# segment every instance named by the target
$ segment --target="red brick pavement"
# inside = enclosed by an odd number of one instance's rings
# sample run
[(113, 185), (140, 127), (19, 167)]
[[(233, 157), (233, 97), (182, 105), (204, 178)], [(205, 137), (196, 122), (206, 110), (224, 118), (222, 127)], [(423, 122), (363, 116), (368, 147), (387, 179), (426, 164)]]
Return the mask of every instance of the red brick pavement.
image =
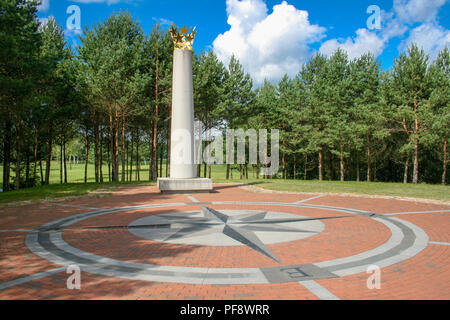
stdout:
[[(160, 213), (199, 210), (199, 205), (143, 209), (112, 213), (87, 219), (72, 225), (63, 232), (63, 239), (74, 247), (96, 254), (120, 260), (165, 265), (197, 267), (273, 267), (279, 264), (244, 246), (220, 247), (167, 244), (138, 238), (125, 229), (91, 230), (83, 229), (88, 226), (126, 225), (139, 218)], [(29, 281), (0, 291), (0, 299), (240, 299), (317, 299), (316, 295), (298, 283), (243, 285), (194, 285), (178, 283), (163, 283), (129, 280), (90, 274), (82, 271), (82, 290), (70, 290), (66, 288), (67, 273), (61, 272), (41, 279)], [(325, 230), (321, 233), (305, 239), (268, 245), (274, 254), (281, 259), (284, 265), (305, 264), (344, 257), (371, 250), (386, 242), (392, 234), (383, 224), (371, 219), (329, 210), (279, 206), (221, 204), (209, 206), (216, 209), (242, 209), (278, 211), (313, 217), (342, 216), (347, 218), (324, 220)], [(362, 273), (339, 278), (316, 280), (316, 282), (341, 299), (450, 299), (450, 246), (429, 243), (427, 248), (414, 257), (381, 270), (381, 290), (369, 290), (365, 283), (370, 274)], [(0, 230), (32, 229), (51, 221), (93, 210), (79, 207), (112, 208), (167, 203), (185, 203), (192, 202), (185, 194), (167, 195), (159, 194), (155, 186), (126, 186), (118, 189), (112, 197), (96, 198), (84, 198), (58, 203), (74, 207), (49, 204), (30, 205), (0, 209)], [(31, 253), (24, 243), (27, 232), (0, 232), (0, 284), (25, 276), (59, 267)], [(450, 205), (388, 199), (326, 195), (303, 203), (359, 209), (379, 213), (444, 210), (450, 210)], [(218, 201), (269, 202), (290, 203), (310, 198), (315, 195), (287, 193), (261, 193), (230, 185), (216, 185), (214, 194), (192, 194), (199, 202)], [(413, 223), (427, 232), (430, 241), (449, 242), (450, 219), (448, 213), (401, 214), (394, 217)]]

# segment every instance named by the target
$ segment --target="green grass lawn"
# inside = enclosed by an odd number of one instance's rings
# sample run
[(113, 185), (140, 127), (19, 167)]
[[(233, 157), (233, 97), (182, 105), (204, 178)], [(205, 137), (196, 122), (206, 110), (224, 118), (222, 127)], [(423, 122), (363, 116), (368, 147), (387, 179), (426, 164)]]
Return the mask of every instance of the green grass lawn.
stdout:
[[(407, 197), (450, 201), (450, 187), (440, 185), (391, 183), (373, 182), (360, 182), (348, 181), (344, 182), (334, 181), (315, 181), (271, 179), (255, 179), (252, 171), (249, 169), (249, 180), (240, 180), (238, 171), (234, 169), (232, 180), (226, 180), (226, 165), (217, 165), (212, 167), (212, 178), (215, 183), (223, 183), (230, 182), (251, 184), (265, 189), (296, 192), (325, 193), (342, 193)], [(148, 166), (142, 166), (140, 175), (141, 182), (135, 181), (135, 173), (133, 173), (132, 182), (110, 183), (107, 175), (108, 167), (103, 166), (105, 184), (95, 183), (94, 172), (94, 165), (88, 165), (88, 183), (84, 184), (84, 164), (74, 165), (68, 169), (68, 184), (59, 184), (59, 164), (55, 161), (52, 165), (50, 185), (4, 193), (0, 193), (0, 204), (21, 201), (85, 195), (101, 188), (111, 189), (118, 185), (129, 184), (155, 184), (148, 181)], [(0, 182), (2, 178), (2, 169), (0, 165)], [(165, 176), (165, 165), (163, 165), (163, 176)]]
[[(84, 163), (79, 163), (79, 164), (70, 166), (67, 163), (67, 171), (68, 183), (84, 183), (85, 166)], [(58, 161), (53, 161), (51, 165), (50, 178), (50, 184), (60, 184), (60, 165)], [(95, 182), (95, 166), (92, 164), (88, 164), (88, 182)], [(141, 165), (140, 176), (141, 180), (145, 180), (148, 179), (148, 173), (149, 165)], [(108, 165), (103, 165), (103, 169), (104, 183), (109, 181), (108, 169)], [(0, 164), (0, 181), (4, 180), (3, 179), (3, 168)], [(133, 167), (132, 179), (135, 180), (135, 167)], [(15, 172), (11, 171), (12, 182), (15, 176)], [(163, 173), (165, 176), (165, 165), (163, 165)], [(44, 176), (45, 174), (45, 164), (43, 164)], [(39, 176), (39, 165), (37, 169)]]
[(285, 180), (278, 179), (274, 180), (251, 180), (256, 186), (272, 190), (298, 192), (323, 193), (344, 193), (355, 194), (378, 195), (430, 199), (446, 201), (450, 201), (450, 186), (422, 184), (415, 185), (413, 184), (393, 183), (375, 182), (362, 182), (348, 181), (344, 182), (336, 181), (314, 181), (292, 180)]

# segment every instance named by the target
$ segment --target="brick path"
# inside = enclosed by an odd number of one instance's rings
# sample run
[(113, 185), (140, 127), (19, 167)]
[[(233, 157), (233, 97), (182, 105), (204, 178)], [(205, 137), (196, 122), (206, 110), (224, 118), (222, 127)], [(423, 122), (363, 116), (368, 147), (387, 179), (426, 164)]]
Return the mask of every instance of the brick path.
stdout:
[[(215, 192), (208, 194), (160, 194), (154, 186), (120, 187), (113, 196), (104, 198), (81, 198), (74, 201), (52, 202), (0, 209), (0, 299), (250, 299), (387, 299), (450, 299), (450, 205), (388, 199), (323, 195), (313, 194), (271, 193), (252, 192), (239, 186), (215, 185)], [(47, 223), (85, 213), (133, 206), (137, 208), (96, 215), (74, 222), (61, 230), (62, 239), (71, 247), (116, 261), (186, 268), (206, 268), (210, 270), (250, 268), (254, 270), (308, 265), (348, 257), (357, 256), (387, 245), (396, 238), (383, 220), (345, 212), (336, 213), (336, 207), (370, 212), (404, 223), (428, 238), (421, 248), (418, 237), (412, 238), (410, 245), (419, 248), (411, 257), (403, 257), (401, 261), (381, 268), (381, 289), (368, 289), (366, 282), (370, 274), (363, 272), (304, 281), (235, 284), (229, 283), (190, 283), (174, 278), (172, 282), (166, 282), (128, 279), (96, 273), (81, 271), (81, 290), (68, 290), (65, 284), (69, 276), (62, 265), (33, 253), (25, 242), (31, 231)], [(281, 260), (281, 265), (247, 246), (209, 246), (165, 243), (139, 238), (127, 230), (126, 225), (140, 218), (171, 212), (200, 211), (204, 202), (208, 202), (208, 207), (218, 210), (257, 210), (289, 213), (311, 218), (341, 216), (345, 218), (321, 220), (325, 227), (324, 231), (305, 239), (267, 244), (268, 248)], [(389, 250), (395, 259), (407, 252)], [(117, 228), (90, 229), (94, 226)], [(296, 202), (302, 206), (285, 206)], [(164, 208), (151, 205), (167, 204)]]

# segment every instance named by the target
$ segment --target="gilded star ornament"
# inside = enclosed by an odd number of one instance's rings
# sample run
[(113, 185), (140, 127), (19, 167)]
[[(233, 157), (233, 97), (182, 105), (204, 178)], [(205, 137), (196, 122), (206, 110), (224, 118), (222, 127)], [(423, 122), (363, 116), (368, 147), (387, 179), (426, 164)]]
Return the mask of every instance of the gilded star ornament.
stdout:
[[(188, 50), (192, 50), (192, 46), (195, 38), (196, 33), (195, 26), (194, 28), (187, 28), (185, 24), (182, 29), (173, 25), (170, 29), (170, 31), (171, 35), (174, 42), (174, 50), (179, 49)], [(192, 29), (192, 33), (187, 33), (191, 30)]]

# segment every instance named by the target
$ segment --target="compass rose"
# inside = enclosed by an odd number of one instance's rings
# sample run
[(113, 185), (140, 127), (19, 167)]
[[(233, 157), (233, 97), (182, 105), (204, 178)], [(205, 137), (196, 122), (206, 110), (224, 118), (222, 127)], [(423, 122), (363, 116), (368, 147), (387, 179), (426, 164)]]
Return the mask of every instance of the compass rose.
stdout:
[(256, 234), (255, 232), (261, 231), (266, 232), (288, 232), (317, 234), (317, 231), (288, 226), (286, 224), (298, 222), (342, 218), (341, 216), (333, 217), (326, 217), (308, 218), (304, 217), (280, 218), (267, 218), (267, 212), (249, 213), (237, 215), (229, 215), (207, 207), (202, 207), (202, 217), (196, 217), (194, 213), (183, 213), (182, 215), (170, 214), (162, 214), (138, 220), (129, 225), (128, 229), (133, 233), (140, 236), (147, 234), (151, 234), (151, 238), (160, 241), (168, 241), (176, 239), (218, 234), (221, 233), (234, 240), (262, 254), (279, 263), (280, 261)]

